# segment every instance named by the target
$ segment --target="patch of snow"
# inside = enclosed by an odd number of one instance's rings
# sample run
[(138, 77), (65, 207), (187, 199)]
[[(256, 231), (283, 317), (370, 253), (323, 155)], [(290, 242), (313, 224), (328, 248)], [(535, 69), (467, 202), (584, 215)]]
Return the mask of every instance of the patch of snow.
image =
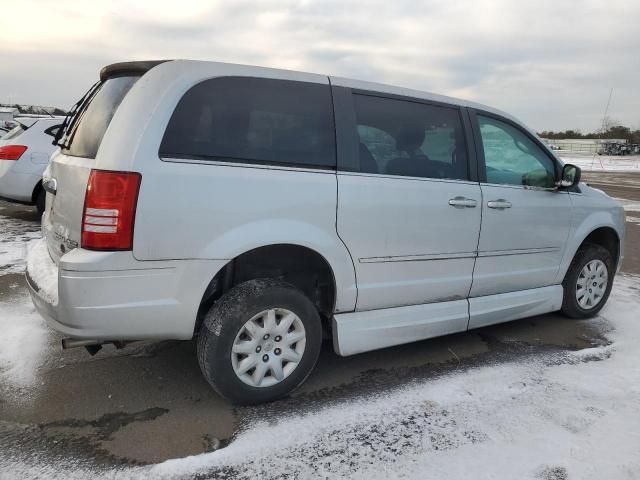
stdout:
[(317, 413), (268, 422), (250, 427), (227, 448), (214, 453), (165, 462), (150, 469), (151, 476), (191, 475), (213, 469), (236, 468), (242, 478), (271, 478), (280, 476), (378, 479), (393, 478), (532, 478), (546, 471), (563, 468), (570, 478), (632, 478), (640, 473), (640, 354), (637, 343), (640, 338), (640, 276), (618, 278), (612, 299), (602, 315), (616, 328), (610, 335), (614, 345), (534, 361), (481, 367), (395, 392), (336, 406), (329, 406)]
[(584, 171), (600, 171), (604, 172), (613, 171), (623, 172), (627, 171), (632, 172), (640, 172), (640, 156), (636, 155), (628, 156), (621, 156), (587, 155), (572, 154), (569, 152), (555, 152), (561, 158), (564, 163), (570, 163), (578, 166)]
[(30, 243), (41, 237), (40, 226), (38, 223), (16, 219), (0, 214), (0, 274), (16, 273), (20, 273), (24, 271), (24, 264)]
[(28, 271), (31, 278), (39, 288), (38, 294), (50, 304), (57, 305), (58, 301), (58, 268), (52, 260), (48, 251), (46, 240), (42, 238), (36, 241), (30, 250), (27, 259)]
[(41, 365), (47, 347), (48, 331), (41, 316), (36, 312), (30, 298), (22, 296), (17, 302), (5, 303), (0, 303), (0, 382), (5, 390), (8, 385), (19, 390), (33, 385), (37, 377), (37, 369)]
[(238, 471), (241, 478), (272, 478), (281, 476), (377, 479), (396, 478), (507, 478), (535, 478), (545, 471), (564, 470), (569, 478), (632, 478), (640, 476), (640, 352), (637, 345), (640, 335), (640, 277), (620, 277), (612, 298), (603, 315), (616, 328), (610, 335), (614, 345), (529, 361), (481, 367), (420, 384), (394, 393), (357, 401), (337, 407), (329, 406), (320, 412), (252, 426), (225, 449), (210, 454), (169, 461), (151, 468), (151, 476), (189, 475), (229, 467)]
[[(250, 425), (227, 447), (212, 453), (172, 460), (157, 465), (80, 473), (99, 478), (191, 478), (199, 474), (239, 478), (344, 478), (385, 480), (389, 478), (428, 479), (540, 479), (569, 478), (592, 479), (640, 479), (640, 320), (640, 275), (617, 276), (611, 298), (599, 318), (584, 321), (596, 322), (612, 343), (602, 347), (567, 353), (552, 353), (464, 370), (392, 391), (381, 391), (377, 396), (326, 405), (313, 413), (276, 417)], [(49, 478), (68, 478), (73, 471), (56, 463), (48, 466), (5, 462), (4, 470), (17, 479), (36, 474)]]

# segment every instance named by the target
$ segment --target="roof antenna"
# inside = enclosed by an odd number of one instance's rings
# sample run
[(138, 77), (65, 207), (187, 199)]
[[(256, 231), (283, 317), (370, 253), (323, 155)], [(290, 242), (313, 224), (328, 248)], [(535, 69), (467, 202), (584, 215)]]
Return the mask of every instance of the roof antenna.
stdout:
[[(611, 88), (610, 92), (603, 116), (601, 128), (598, 136), (598, 140), (601, 140), (602, 134), (605, 128), (605, 124), (613, 92), (613, 88)], [(600, 146), (602, 142), (598, 142), (598, 144), (594, 152), (591, 165), (591, 170), (593, 170), (593, 165), (595, 161), (595, 157)], [(604, 171), (604, 167), (601, 159), (599, 158), (600, 166)]]

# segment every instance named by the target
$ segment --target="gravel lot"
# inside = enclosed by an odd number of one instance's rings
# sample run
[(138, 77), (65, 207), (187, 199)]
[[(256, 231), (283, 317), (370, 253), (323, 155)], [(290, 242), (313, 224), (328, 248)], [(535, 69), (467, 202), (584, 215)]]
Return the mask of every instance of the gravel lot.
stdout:
[(266, 406), (233, 408), (214, 393), (200, 375), (193, 342), (138, 343), (121, 350), (106, 346), (95, 358), (83, 350), (61, 351), (60, 337), (48, 330), (30, 303), (21, 272), (28, 243), (39, 237), (38, 219), (32, 208), (0, 203), (0, 478), (144, 477), (267, 478), (352, 477), (467, 478), (472, 471), (475, 478), (640, 478), (640, 375), (637, 346), (640, 328), (632, 321), (640, 316), (640, 173), (585, 173), (584, 180), (625, 201), (628, 217), (625, 260), (611, 300), (598, 319), (577, 322), (552, 314), (348, 358), (339, 358), (326, 343), (315, 373), (293, 397)]

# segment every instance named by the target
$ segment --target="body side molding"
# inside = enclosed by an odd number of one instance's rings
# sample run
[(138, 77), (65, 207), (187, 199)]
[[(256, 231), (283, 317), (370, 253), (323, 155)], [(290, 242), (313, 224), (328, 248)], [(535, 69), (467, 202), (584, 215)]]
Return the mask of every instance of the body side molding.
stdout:
[(457, 300), (453, 301), (348, 313), (335, 315), (333, 321), (333, 339), (335, 351), (341, 356), (345, 356), (458, 332), (466, 330), (468, 321), (468, 300)]
[(539, 288), (479, 297), (469, 299), (469, 310), (470, 316), (469, 329), (476, 328), (543, 314), (559, 310), (562, 306), (563, 294), (563, 289), (561, 285), (554, 285)]
[(332, 322), (334, 350), (341, 356), (345, 356), (450, 334), (488, 325), (510, 321), (556, 311), (562, 307), (563, 291), (561, 284), (538, 288), (460, 300), (339, 314), (335, 315)]

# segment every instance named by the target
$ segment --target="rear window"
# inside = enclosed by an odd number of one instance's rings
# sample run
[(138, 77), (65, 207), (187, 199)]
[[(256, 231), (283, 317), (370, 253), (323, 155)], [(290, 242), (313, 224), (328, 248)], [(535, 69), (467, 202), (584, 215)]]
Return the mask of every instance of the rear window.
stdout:
[(328, 85), (280, 80), (239, 77), (225, 77), (205, 81), (190, 89), (179, 102), (169, 122), (160, 147), (160, 156), (167, 157), (300, 166), (336, 168), (335, 141), (330, 91)]
[(139, 76), (121, 76), (108, 79), (101, 85), (89, 103), (79, 114), (79, 122), (70, 133), (70, 140), (64, 152), (73, 156), (95, 158), (101, 142), (109, 124), (118, 107)]
[(2, 135), (2, 140), (7, 140), (14, 139), (19, 136), (28, 128), (20, 124), (19, 124), (16, 126), (3, 136)]

